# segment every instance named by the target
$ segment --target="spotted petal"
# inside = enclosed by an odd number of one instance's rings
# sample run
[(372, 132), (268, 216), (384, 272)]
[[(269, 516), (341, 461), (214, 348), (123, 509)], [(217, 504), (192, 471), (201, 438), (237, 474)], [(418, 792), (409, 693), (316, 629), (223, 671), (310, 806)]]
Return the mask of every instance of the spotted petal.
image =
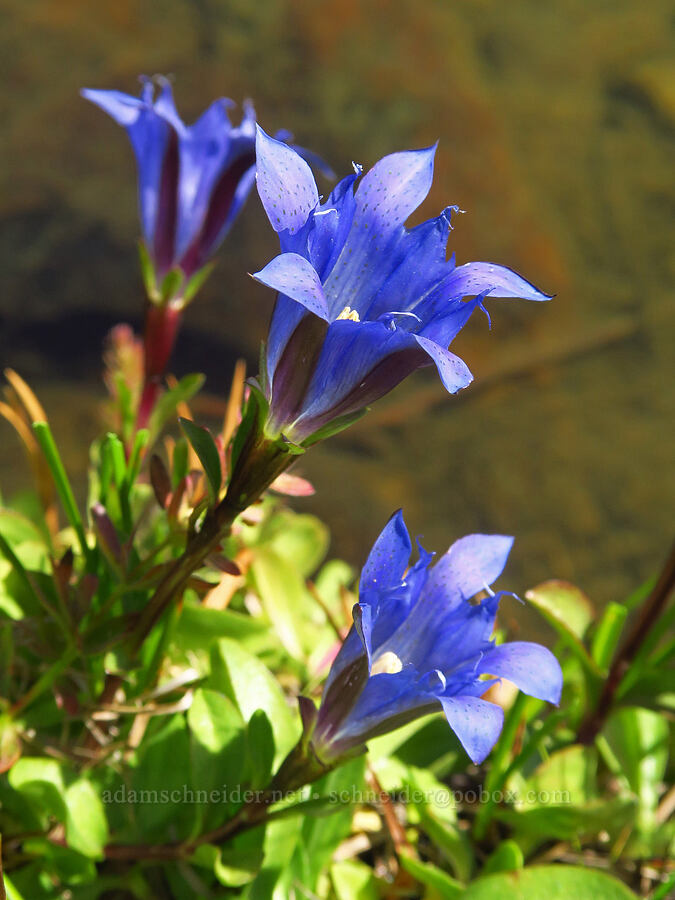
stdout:
[(539, 644), (527, 642), (509, 642), (497, 646), (484, 656), (479, 665), (478, 672), (506, 678), (526, 694), (554, 704), (559, 704), (562, 687), (562, 674), (559, 663), (551, 652)]
[(551, 295), (545, 294), (513, 270), (507, 267), (485, 262), (471, 262), (457, 267), (452, 274), (449, 287), (452, 292), (452, 296), (465, 296), (474, 295), (489, 291), (490, 296), (501, 298), (519, 298), (537, 301), (551, 300)]
[(446, 697), (439, 697), (449, 724), (472, 761), (477, 764), (484, 760), (498, 739), (502, 728), (504, 715), (502, 708), (475, 697)]
[(319, 199), (317, 187), (309, 165), (294, 151), (285, 144), (270, 137), (258, 125), (256, 138), (257, 178), (258, 192), (272, 227), (278, 232), (289, 231), (292, 235), (304, 225), (313, 209), (317, 206)]
[(272, 260), (264, 269), (253, 275), (255, 279), (297, 302), (316, 315), (328, 322), (329, 316), (328, 307), (322, 286), (318, 274), (311, 264), (303, 257), (294, 253), (283, 253)]

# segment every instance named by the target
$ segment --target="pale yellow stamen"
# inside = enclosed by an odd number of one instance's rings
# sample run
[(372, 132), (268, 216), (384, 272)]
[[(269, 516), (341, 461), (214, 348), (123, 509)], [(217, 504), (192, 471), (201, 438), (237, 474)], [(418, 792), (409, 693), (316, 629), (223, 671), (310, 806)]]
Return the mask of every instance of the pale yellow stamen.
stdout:
[(371, 675), (380, 674), (395, 674), (401, 671), (403, 667), (402, 661), (396, 654), (391, 651), (386, 651), (373, 663), (371, 670)]
[(352, 309), (347, 305), (338, 316), (336, 320), (348, 320), (356, 322), (360, 321), (359, 315), (357, 311)]

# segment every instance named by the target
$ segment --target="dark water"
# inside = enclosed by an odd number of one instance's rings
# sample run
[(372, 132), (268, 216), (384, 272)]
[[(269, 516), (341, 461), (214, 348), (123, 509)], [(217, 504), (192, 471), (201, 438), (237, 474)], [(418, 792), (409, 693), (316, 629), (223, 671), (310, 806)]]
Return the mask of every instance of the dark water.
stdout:
[[(434, 189), (422, 212), (429, 216), (451, 202), (466, 209), (450, 239), (459, 261), (487, 259), (511, 265), (557, 297), (551, 304), (492, 301), (493, 328), (476, 318), (453, 345), (477, 376), (474, 385), (457, 398), (447, 398), (430, 371), (416, 376), (346, 434), (313, 451), (302, 464), (319, 493), (301, 504), (325, 515), (335, 534), (334, 551), (358, 564), (392, 509), (402, 505), (412, 528), (437, 550), (471, 529), (516, 534), (509, 581), (519, 591), (548, 576), (568, 578), (584, 587), (597, 605), (620, 598), (651, 574), (667, 552), (673, 528), (675, 381), (673, 377), (674, 192), (672, 174), (675, 116), (672, 9), (665, 1), (604, 3), (477, 0), (473, 3), (365, 2), (166, 2), (160, 18), (152, 4), (67, 1), (56, 4), (5, 0), (0, 50), (4, 71), (2, 169), (5, 177), (0, 199), (0, 346), (3, 361), (33, 381), (46, 405), (71, 470), (82, 480), (87, 459), (83, 441), (96, 433), (101, 343), (106, 330), (119, 319), (138, 321), (142, 304), (134, 248), (137, 231), (133, 165), (124, 134), (76, 95), (80, 85), (134, 90), (137, 72), (173, 72), (179, 106), (189, 120), (217, 95), (254, 96), (261, 121), (270, 130), (286, 125), (343, 173), (354, 159), (368, 165), (388, 151), (440, 141)], [(221, 253), (220, 267), (191, 311), (174, 364), (178, 374), (205, 367), (211, 394), (223, 396), (237, 355), (254, 360), (273, 298), (246, 277), (276, 253), (274, 238), (255, 202), (249, 206)], [(0, 434), (0, 479), (5, 495), (27, 483), (25, 469), (16, 462), (19, 445), (3, 423)]]

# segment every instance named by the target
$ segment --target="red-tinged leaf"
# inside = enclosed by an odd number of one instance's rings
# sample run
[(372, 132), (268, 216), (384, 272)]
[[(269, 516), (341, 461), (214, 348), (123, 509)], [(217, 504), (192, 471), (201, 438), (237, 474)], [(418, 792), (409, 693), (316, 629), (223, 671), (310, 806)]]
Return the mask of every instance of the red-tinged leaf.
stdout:
[(192, 589), (201, 597), (205, 595), (214, 588), (214, 584), (193, 576), (187, 582), (187, 587)]
[(176, 489), (170, 497), (167, 509), (167, 515), (170, 520), (175, 520), (178, 515), (179, 508), (187, 487), (187, 478), (183, 477), (180, 481)]
[(171, 480), (165, 464), (158, 454), (153, 454), (150, 461), (150, 480), (158, 503), (162, 508), (166, 509), (167, 505), (171, 498)]
[(54, 578), (61, 597), (63, 598), (67, 597), (70, 581), (73, 573), (74, 559), (73, 549), (69, 547), (61, 558), (61, 559), (52, 563)]
[(233, 561), (223, 556), (213, 554), (206, 558), (207, 563), (222, 572), (234, 576), (239, 576), (242, 574), (238, 565)]
[(311, 483), (306, 479), (299, 476), (288, 473), (281, 473), (270, 486), (270, 490), (283, 495), (297, 497), (305, 497), (315, 495), (315, 489)]
[(104, 507), (99, 503), (95, 503), (91, 508), (91, 513), (95, 531), (99, 540), (99, 544), (106, 557), (114, 563), (121, 566), (123, 562), (123, 551), (115, 528)]

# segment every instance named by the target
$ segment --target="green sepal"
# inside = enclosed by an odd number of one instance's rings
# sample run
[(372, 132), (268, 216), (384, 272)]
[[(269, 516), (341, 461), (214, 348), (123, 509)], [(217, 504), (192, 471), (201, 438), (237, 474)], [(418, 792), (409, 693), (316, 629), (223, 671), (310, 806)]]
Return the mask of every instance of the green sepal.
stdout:
[(302, 447), (306, 449), (313, 445), (346, 429), (365, 415), (369, 408), (365, 407), (356, 412), (337, 418), (324, 426), (302, 441)]
[(181, 290), (184, 280), (183, 272), (178, 268), (173, 268), (165, 275), (160, 288), (160, 299), (162, 306), (167, 304), (181, 295)]
[(183, 306), (187, 305), (195, 296), (212, 272), (215, 267), (215, 262), (210, 262), (201, 268), (190, 277), (182, 294)]
[(144, 285), (148, 298), (152, 303), (157, 304), (160, 300), (157, 288), (156, 280), (156, 276), (152, 260), (145, 244), (143, 241), (139, 241), (138, 246), (141, 274)]

